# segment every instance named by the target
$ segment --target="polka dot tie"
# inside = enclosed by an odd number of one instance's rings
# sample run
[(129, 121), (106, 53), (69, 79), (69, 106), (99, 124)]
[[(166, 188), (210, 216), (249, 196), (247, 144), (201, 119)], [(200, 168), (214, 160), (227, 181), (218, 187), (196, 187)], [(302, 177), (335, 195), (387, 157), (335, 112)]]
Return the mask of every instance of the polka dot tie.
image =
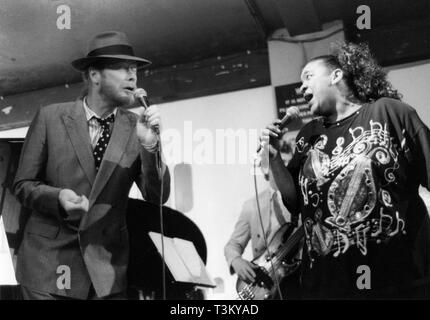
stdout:
[(99, 123), (101, 125), (102, 129), (102, 133), (94, 149), (93, 153), (95, 161), (95, 166), (96, 170), (98, 170), (101, 164), (104, 154), (109, 142), (110, 136), (110, 131), (109, 124), (114, 122), (115, 118), (113, 114), (108, 117), (104, 119), (100, 119), (96, 117), (94, 117)]

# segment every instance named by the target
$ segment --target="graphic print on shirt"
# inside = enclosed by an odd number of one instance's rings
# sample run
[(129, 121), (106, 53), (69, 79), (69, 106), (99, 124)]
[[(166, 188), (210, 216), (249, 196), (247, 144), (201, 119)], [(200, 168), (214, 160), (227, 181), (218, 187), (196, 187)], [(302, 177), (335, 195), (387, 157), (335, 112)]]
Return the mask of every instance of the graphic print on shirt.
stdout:
[[(297, 141), (297, 152), (306, 153), (307, 157), (299, 176), (299, 183), (305, 207), (314, 211), (313, 217), (307, 217), (304, 223), (308, 248), (312, 256), (326, 255), (332, 253), (335, 258), (344, 253), (354, 245), (362, 254), (366, 256), (368, 241), (386, 241), (400, 232), (405, 233), (405, 225), (404, 220), (400, 218), (389, 191), (389, 185), (396, 182), (395, 172), (399, 167), (399, 155), (389, 134), (387, 127), (378, 122), (370, 120), (370, 130), (365, 130), (362, 126), (348, 130), (352, 141), (346, 146), (344, 137), (338, 137), (336, 141), (336, 147), (331, 151), (331, 155), (324, 152), (328, 139), (327, 135), (321, 135), (317, 141), (311, 146), (305, 142), (303, 137)], [(322, 209), (327, 204), (327, 214), (323, 217)]]

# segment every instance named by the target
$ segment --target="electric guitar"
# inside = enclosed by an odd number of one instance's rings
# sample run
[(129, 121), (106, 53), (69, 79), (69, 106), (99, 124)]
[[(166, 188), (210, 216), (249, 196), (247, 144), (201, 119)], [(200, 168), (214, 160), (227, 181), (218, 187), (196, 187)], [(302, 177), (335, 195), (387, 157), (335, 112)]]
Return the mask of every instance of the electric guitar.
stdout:
[(301, 262), (297, 257), (301, 242), (304, 236), (304, 231), (303, 226), (296, 228), (292, 223), (286, 223), (277, 231), (270, 242), (266, 251), (259, 257), (251, 261), (259, 267), (253, 270), (256, 272), (256, 280), (252, 283), (247, 283), (239, 278), (236, 284), (236, 290), (238, 294), (238, 299), (243, 300), (270, 300), (275, 298), (278, 291), (278, 285), (287, 277), (297, 270)]

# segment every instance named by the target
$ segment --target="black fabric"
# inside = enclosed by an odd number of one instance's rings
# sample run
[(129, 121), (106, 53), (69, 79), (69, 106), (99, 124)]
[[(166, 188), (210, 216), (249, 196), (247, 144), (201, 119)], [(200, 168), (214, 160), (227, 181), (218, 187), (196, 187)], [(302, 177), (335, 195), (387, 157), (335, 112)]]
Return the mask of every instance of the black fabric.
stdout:
[(105, 119), (101, 119), (96, 117), (94, 117), (100, 124), (102, 128), (102, 133), (93, 151), (93, 154), (95, 162), (95, 166), (96, 170), (98, 170), (101, 164), (102, 160), (110, 139), (110, 123), (113, 123), (115, 119), (114, 114), (111, 115)]
[(127, 55), (134, 56), (134, 53), (132, 47), (127, 45), (114, 45), (110, 46), (104, 47), (91, 51), (87, 56), (88, 57), (96, 57), (102, 55)]
[[(36, 290), (23, 286), (21, 286), (21, 294), (23, 300), (80, 300), (76, 299), (70, 297), (62, 296), (46, 292), (43, 292)], [(91, 285), (87, 300), (127, 300), (127, 292), (122, 292), (118, 293), (105, 297), (101, 298), (97, 297), (93, 286)]]
[(283, 215), (282, 210), (280, 205), (281, 199), (278, 195), (277, 192), (274, 192), (272, 198), (273, 207), (274, 213), (278, 222), (280, 226), (282, 226), (287, 222)]
[[(428, 261), (428, 247), (430, 225), (426, 209), (418, 195), (419, 184), (429, 188), (430, 157), (430, 132), (412, 107), (394, 99), (383, 98), (373, 103), (363, 105), (358, 112), (336, 123), (328, 123), (321, 119), (314, 120), (306, 125), (297, 136), (295, 154), (288, 167), (294, 179), (300, 200), (302, 217), (306, 237), (302, 269), (302, 281), (305, 298), (399, 298), (411, 293), (417, 281), (425, 284), (429, 275), (428, 266), (422, 266)], [(364, 273), (370, 275), (370, 288), (361, 286)]]

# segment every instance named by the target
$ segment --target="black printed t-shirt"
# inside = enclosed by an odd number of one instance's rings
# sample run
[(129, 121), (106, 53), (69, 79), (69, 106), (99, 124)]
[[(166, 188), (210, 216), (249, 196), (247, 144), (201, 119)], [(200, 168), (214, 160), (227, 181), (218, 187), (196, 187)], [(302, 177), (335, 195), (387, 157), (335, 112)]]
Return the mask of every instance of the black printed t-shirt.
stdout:
[(430, 132), (412, 107), (397, 100), (382, 98), (373, 103), (365, 104), (354, 114), (336, 123), (328, 123), (321, 119), (312, 120), (299, 133), (296, 139), (296, 152), (288, 167), (296, 185), (305, 233), (305, 247), (302, 265), (302, 281), (305, 298), (379, 298), (400, 297), (412, 287), (415, 281), (424, 277), (413, 256), (418, 231), (428, 220), (427, 209), (418, 194), (419, 184), (429, 188), (430, 182)]

